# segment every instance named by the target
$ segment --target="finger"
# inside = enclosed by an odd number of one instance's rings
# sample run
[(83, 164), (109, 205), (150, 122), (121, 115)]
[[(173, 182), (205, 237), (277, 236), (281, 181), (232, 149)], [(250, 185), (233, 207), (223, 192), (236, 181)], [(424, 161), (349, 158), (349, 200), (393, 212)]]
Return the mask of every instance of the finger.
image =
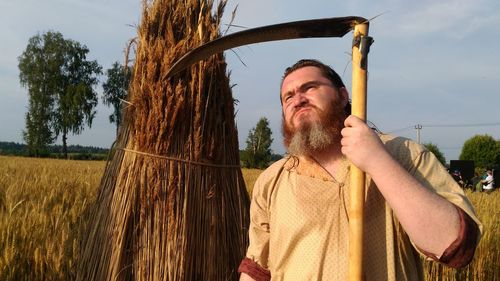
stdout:
[(349, 142), (349, 140), (347, 138), (343, 137), (340, 142), (342, 146), (347, 146)]
[(350, 136), (352, 134), (351, 131), (352, 133), (352, 128), (348, 127), (344, 127), (341, 131), (341, 135), (344, 137)]
[(353, 115), (350, 115), (345, 119), (344, 123), (345, 127), (353, 127), (360, 123), (360, 122), (364, 122), (361, 119)]

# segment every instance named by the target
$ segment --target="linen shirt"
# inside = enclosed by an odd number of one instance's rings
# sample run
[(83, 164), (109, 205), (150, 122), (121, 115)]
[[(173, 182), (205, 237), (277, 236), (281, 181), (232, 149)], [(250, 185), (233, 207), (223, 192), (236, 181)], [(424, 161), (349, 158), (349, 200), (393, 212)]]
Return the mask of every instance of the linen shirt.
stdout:
[[(347, 280), (348, 267), (349, 219), (349, 163), (345, 159), (335, 175), (331, 175), (312, 159), (301, 157), (287, 157), (275, 163), (260, 175), (255, 185), (252, 197), (249, 233), (250, 243), (246, 257), (271, 272), (271, 280)], [(367, 175), (365, 190), (364, 263), (365, 280), (423, 280), (422, 266), (419, 257), (422, 253), (414, 246), (371, 178)], [(482, 228), (472, 207), (462, 190), (439, 162), (434, 155), (423, 147), (407, 139), (385, 135), (380, 135), (381, 139), (389, 153), (411, 174), (424, 186), (432, 190), (460, 208)]]

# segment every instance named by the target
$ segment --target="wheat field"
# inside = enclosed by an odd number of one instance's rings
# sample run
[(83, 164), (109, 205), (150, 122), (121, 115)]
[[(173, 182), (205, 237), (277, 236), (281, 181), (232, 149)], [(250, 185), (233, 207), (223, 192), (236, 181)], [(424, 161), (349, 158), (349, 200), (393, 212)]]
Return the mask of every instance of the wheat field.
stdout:
[[(77, 161), (46, 159), (38, 159), (0, 156), (0, 280), (71, 280), (75, 278), (80, 251), (81, 238), (85, 235), (84, 231), (89, 210), (97, 195), (97, 188), (105, 166), (104, 161)], [(460, 270), (448, 269), (434, 263), (425, 263), (426, 280), (500, 280), (500, 253), (499, 228), (500, 192), (496, 191), (490, 194), (468, 192), (467, 196), (471, 199), (484, 226), (484, 234), (473, 261), (469, 266)], [(243, 173), (249, 193), (261, 170), (244, 170)]]

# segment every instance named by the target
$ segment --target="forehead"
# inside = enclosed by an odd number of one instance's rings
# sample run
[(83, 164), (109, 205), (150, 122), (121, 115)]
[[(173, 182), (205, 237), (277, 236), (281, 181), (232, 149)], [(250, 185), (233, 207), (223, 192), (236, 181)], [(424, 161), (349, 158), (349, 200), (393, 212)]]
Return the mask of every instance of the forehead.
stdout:
[(288, 74), (284, 79), (282, 84), (281, 91), (288, 90), (291, 88), (298, 87), (304, 83), (312, 81), (318, 81), (329, 82), (330, 80), (324, 76), (319, 68), (314, 66), (307, 66), (298, 69)]

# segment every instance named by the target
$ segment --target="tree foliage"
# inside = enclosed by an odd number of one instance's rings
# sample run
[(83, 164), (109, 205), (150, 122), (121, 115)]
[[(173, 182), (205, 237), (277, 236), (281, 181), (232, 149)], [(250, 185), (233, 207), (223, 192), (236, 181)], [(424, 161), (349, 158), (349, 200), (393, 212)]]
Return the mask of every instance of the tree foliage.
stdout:
[(26, 123), (26, 127), (23, 133), (23, 137), (28, 146), (30, 155), (38, 156), (55, 140), (51, 128), (53, 106), (54, 104), (54, 97), (53, 93), (57, 91), (57, 81), (60, 79), (57, 66), (64, 60), (55, 50), (59, 48), (57, 38), (51, 32), (43, 36), (35, 36), (29, 39), (28, 45), (23, 54), (19, 57), (20, 81), (21, 85), (27, 88), (29, 98), (28, 111), (25, 118)]
[(439, 149), (437, 145), (431, 142), (430, 142), (423, 144), (426, 149), (427, 149), (434, 154), (439, 161), (444, 167), (446, 164), (446, 160), (443, 154)]
[(102, 69), (96, 61), (89, 61), (86, 57), (89, 51), (87, 47), (73, 40), (65, 39), (61, 33), (49, 31), (41, 35), (36, 35), (29, 39), (27, 47), (19, 58), (20, 81), (22, 86), (28, 88), (29, 106), (26, 116), (26, 129), (24, 133), (24, 138), (31, 150), (37, 150), (46, 146), (59, 136), (62, 136), (63, 146), (63, 154), (67, 154), (67, 133), (80, 134), (86, 125), (90, 127), (96, 112), (95, 108), (97, 104), (97, 93), (93, 88), (99, 82), (98, 77)]
[(109, 117), (110, 123), (116, 123), (117, 132), (120, 125), (121, 120), (122, 116), (122, 100), (126, 99), (132, 71), (132, 68), (128, 66), (127, 67), (123, 66), (118, 62), (115, 62), (110, 69), (106, 70), (107, 77), (107, 81), (103, 83), (103, 95), (102, 100), (104, 104), (109, 106), (113, 106), (114, 111)]
[(483, 168), (495, 166), (500, 164), (500, 146), (499, 141), (496, 141), (492, 136), (488, 135), (477, 135), (467, 140), (463, 145), (461, 153), (459, 157), (460, 160), (473, 160), (476, 167), (480, 167)]
[(48, 146), (54, 141), (53, 135), (49, 125), (50, 117), (50, 111), (46, 110), (41, 101), (31, 101), (30, 99), (28, 110), (25, 117), (26, 127), (22, 132), (23, 138), (27, 144), (28, 148), (28, 154), (37, 157), (41, 156), (46, 154)]
[(272, 137), (272, 132), (269, 127), (269, 123), (266, 117), (262, 117), (258, 122), (256, 126), (250, 130), (246, 142), (247, 145), (245, 149), (242, 154), (242, 161), (244, 166), (250, 168), (266, 168), (269, 164), (271, 160), (272, 152), (270, 148), (273, 140)]

